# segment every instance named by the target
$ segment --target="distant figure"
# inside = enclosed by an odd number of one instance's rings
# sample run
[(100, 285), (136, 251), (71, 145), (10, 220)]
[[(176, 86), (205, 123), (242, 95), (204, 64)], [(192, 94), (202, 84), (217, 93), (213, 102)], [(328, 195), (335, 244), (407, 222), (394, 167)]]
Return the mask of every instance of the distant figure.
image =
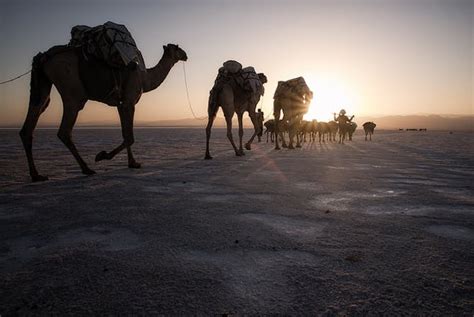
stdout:
[[(145, 71), (141, 66), (143, 60), (137, 48), (130, 44), (133, 40), (130, 35), (126, 42), (123, 38), (128, 32), (122, 31), (114, 34), (116, 38), (115, 43), (128, 44), (137, 50), (137, 59), (119, 68), (110, 65), (106, 60), (102, 60), (88, 56), (85, 48), (90, 42), (74, 42), (69, 45), (54, 46), (45, 53), (38, 53), (33, 59), (31, 75), (30, 99), (27, 115), (20, 134), (27, 157), (30, 175), (33, 182), (44, 181), (48, 178), (39, 174), (35, 166), (32, 151), (33, 133), (40, 116), (49, 105), (52, 86), (56, 87), (63, 101), (63, 114), (61, 124), (57, 135), (72, 154), (81, 168), (83, 174), (90, 175), (95, 174), (81, 157), (72, 139), (72, 131), (79, 113), (84, 107), (88, 100), (95, 100), (117, 108), (121, 122), (123, 142), (110, 152), (101, 151), (96, 155), (95, 161), (109, 160), (126, 148), (129, 168), (139, 168), (140, 164), (134, 160), (131, 148), (134, 142), (133, 126), (135, 107), (143, 92), (149, 92), (160, 86), (167, 76), (173, 66), (179, 61), (187, 61), (187, 56), (184, 50), (173, 44), (163, 45), (164, 53), (158, 65)], [(103, 30), (102, 36), (108, 36), (113, 33), (113, 29), (108, 28), (112, 22), (108, 22), (98, 29)], [(106, 49), (112, 51), (114, 43)], [(123, 30), (127, 29), (123, 26), (118, 25)]]
[(346, 137), (346, 134), (348, 134), (351, 126), (350, 124), (353, 118), (354, 118), (354, 114), (350, 119), (346, 115), (346, 111), (343, 109), (341, 109), (339, 114), (336, 118), (336, 113), (334, 113), (334, 121), (338, 122), (339, 132), (339, 143), (344, 145), (344, 141)]
[[(264, 89), (263, 85), (267, 82), (266, 76), (262, 73), (256, 73), (253, 67), (242, 68), (242, 65), (236, 61), (230, 60), (225, 62), (218, 72), (213, 88), (211, 89), (208, 104), (208, 123), (206, 129), (206, 143), (205, 160), (212, 159), (209, 148), (209, 142), (211, 134), (211, 129), (219, 107), (223, 110), (227, 128), (227, 136), (235, 152), (236, 156), (241, 156), (245, 155), (242, 144), (243, 132), (243, 113), (248, 112), (254, 126), (254, 133), (245, 146), (246, 150), (251, 150), (251, 143), (258, 133), (258, 127), (256, 117), (256, 107), (260, 98), (264, 93)], [(232, 117), (237, 114), (239, 129), (239, 148), (234, 142), (232, 132)]]
[(365, 141), (367, 141), (367, 135), (369, 135), (371, 142), (371, 137), (374, 132), (376, 125), (374, 122), (367, 122), (363, 124), (363, 126), (365, 134)]
[(261, 142), (261, 138), (263, 134), (263, 130), (264, 114), (261, 109), (258, 109), (256, 114), (256, 118), (258, 130), (259, 130), (257, 134), (258, 140), (258, 142)]

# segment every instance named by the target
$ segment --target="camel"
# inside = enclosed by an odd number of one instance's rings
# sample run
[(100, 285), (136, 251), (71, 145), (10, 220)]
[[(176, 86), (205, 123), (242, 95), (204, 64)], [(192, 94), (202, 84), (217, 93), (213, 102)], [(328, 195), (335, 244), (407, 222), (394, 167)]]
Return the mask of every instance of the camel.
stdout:
[(324, 122), (318, 122), (316, 128), (317, 131), (319, 136), (319, 143), (323, 142), (325, 142), (325, 135), (328, 134), (328, 140), (329, 142), (331, 137), (330, 132), (330, 128), (328, 123)]
[(350, 125), (348, 131), (349, 142), (350, 141), (352, 141), (352, 137), (355, 132), (357, 128), (357, 123), (353, 122), (350, 122), (349, 125)]
[(304, 143), (305, 141), (306, 143), (306, 137), (308, 133), (309, 135), (310, 141), (312, 141), (312, 131), (313, 123), (312, 121), (302, 120), (300, 124), (300, 128), (299, 130), (301, 134)]
[(267, 136), (266, 142), (268, 143), (269, 137), (270, 134), (270, 140), (272, 144), (274, 141), (274, 119), (269, 119), (271, 120), (267, 120), (264, 124), (265, 128), (265, 132), (264, 132)]
[(374, 132), (376, 125), (374, 122), (365, 122), (363, 125), (364, 130), (365, 134), (365, 141), (367, 141), (367, 135), (369, 135), (371, 142), (371, 137)]
[(339, 129), (338, 123), (335, 121), (330, 121), (326, 124), (328, 124), (329, 132), (328, 130), (329, 136), (329, 141), (334, 142), (336, 141), (336, 135)]
[(79, 113), (84, 107), (88, 100), (95, 100), (117, 108), (119, 114), (122, 130), (123, 142), (110, 152), (100, 151), (94, 161), (109, 160), (123, 150), (127, 149), (129, 168), (140, 168), (140, 164), (134, 159), (131, 148), (134, 142), (133, 125), (135, 106), (143, 93), (156, 89), (165, 79), (173, 66), (179, 61), (187, 61), (187, 56), (184, 50), (173, 44), (163, 46), (164, 52), (162, 58), (155, 67), (142, 71), (137, 67), (127, 67), (122, 69), (112, 68), (102, 61), (92, 59), (86, 60), (81, 51), (74, 47), (68, 46), (57, 46), (50, 48), (47, 52), (37, 54), (33, 59), (31, 79), (30, 98), (28, 112), (20, 134), (27, 157), (30, 175), (33, 182), (48, 180), (47, 176), (40, 175), (35, 166), (32, 153), (32, 147), (33, 133), (39, 118), (49, 105), (52, 85), (56, 87), (62, 99), (63, 105), (63, 115), (60, 127), (57, 135), (73, 155), (80, 167), (83, 174), (90, 175), (95, 174), (81, 157), (72, 140), (72, 131)]
[[(304, 115), (308, 110), (310, 102), (313, 97), (313, 93), (306, 84), (302, 76), (291, 81), (296, 81), (299, 83), (289, 89), (284, 87), (287, 82), (279, 82), (274, 97), (274, 107), (275, 129), (275, 134), (280, 136), (280, 121), (287, 122), (288, 122), (289, 143), (288, 148), (290, 149), (294, 149), (293, 142), (295, 136), (297, 136), (297, 142), (296, 147), (301, 147), (298, 135), (298, 129)], [(280, 150), (279, 144), (279, 140), (278, 136), (275, 140), (275, 150)], [(280, 115), (283, 111), (283, 118), (280, 120)]]
[[(234, 80), (224, 82), (219, 88), (217, 92), (211, 91), (211, 95), (209, 99), (208, 110), (208, 123), (206, 129), (206, 147), (205, 160), (212, 159), (209, 148), (209, 142), (211, 134), (211, 129), (219, 107), (221, 107), (224, 113), (227, 129), (227, 136), (235, 152), (236, 156), (241, 156), (245, 155), (242, 144), (243, 132), (243, 114), (247, 111), (254, 127), (254, 132), (252, 136), (245, 145), (246, 150), (250, 150), (252, 141), (259, 132), (259, 127), (255, 110), (261, 96), (261, 94), (244, 89)], [(232, 130), (232, 119), (235, 113), (237, 114), (239, 129), (239, 148), (237, 148), (233, 139)], [(267, 78), (262, 72), (257, 75), (262, 85), (267, 82)]]

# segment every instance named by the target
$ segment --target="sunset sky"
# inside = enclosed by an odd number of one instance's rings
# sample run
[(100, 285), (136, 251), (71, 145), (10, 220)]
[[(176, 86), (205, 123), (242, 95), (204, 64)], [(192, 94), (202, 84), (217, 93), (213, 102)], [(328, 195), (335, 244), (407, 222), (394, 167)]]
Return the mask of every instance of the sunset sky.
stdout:
[[(30, 70), (32, 57), (38, 52), (69, 41), (71, 27), (80, 24), (94, 26), (109, 21), (127, 25), (143, 54), (147, 67), (155, 66), (163, 54), (162, 45), (169, 43), (179, 44), (188, 54), (186, 65), (190, 97), (195, 113), (200, 116), (206, 115), (207, 99), (218, 69), (225, 60), (236, 59), (246, 66), (254, 66), (258, 72), (264, 72), (269, 80), (263, 102), (263, 110), (268, 114), (272, 108), (272, 96), (278, 81), (304, 76), (315, 95), (311, 111), (316, 117), (323, 119), (343, 107), (351, 114), (362, 115), (428, 114), (473, 114), (473, 1), (446, 0), (442, 1), (419, 0), (403, 1), (378, 0), (364, 1), (289, 1), (232, 1), (228, 0), (214, 1), (114, 1), (110, 0), (82, 1), (75, 0), (51, 1), (0, 0), (0, 82)], [(187, 104), (182, 63), (174, 67), (166, 80), (158, 89), (143, 96), (137, 107), (136, 120), (145, 121), (192, 118)], [(21, 125), (28, 105), (30, 75), (0, 87), (0, 125)], [(119, 121), (116, 109), (90, 101), (80, 115), (79, 122)], [(50, 107), (42, 117), (40, 123), (60, 122), (62, 110), (60, 98), (54, 90)]]

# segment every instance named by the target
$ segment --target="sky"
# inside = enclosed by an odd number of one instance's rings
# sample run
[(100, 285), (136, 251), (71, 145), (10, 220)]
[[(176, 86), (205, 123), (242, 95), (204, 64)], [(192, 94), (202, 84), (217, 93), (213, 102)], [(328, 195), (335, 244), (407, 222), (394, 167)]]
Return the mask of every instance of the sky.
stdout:
[[(468, 0), (351, 0), (313, 1), (285, 0), (186, 0), (158, 1), (66, 0), (0, 0), (0, 82), (29, 71), (33, 55), (56, 45), (68, 43), (72, 27), (79, 24), (93, 26), (110, 21), (127, 26), (143, 55), (147, 67), (153, 67), (163, 55), (163, 45), (170, 43), (178, 44), (187, 52), (188, 60), (185, 65), (192, 108), (199, 117), (207, 114), (207, 100), (219, 67), (227, 60), (234, 59), (267, 75), (269, 82), (265, 85), (266, 93), (260, 105), (266, 114), (272, 112), (273, 94), (278, 81), (303, 76), (314, 93), (309, 115), (323, 121), (343, 107), (349, 115), (364, 116), (427, 114), (473, 114), (474, 97), (473, 36), (474, 1)], [(186, 97), (182, 62), (175, 65), (161, 86), (143, 96), (136, 108), (135, 121), (153, 121), (192, 118)], [(0, 125), (22, 125), (28, 106), (30, 75), (0, 86)], [(118, 122), (117, 109), (95, 102), (89, 102), (79, 116), (79, 123), (102, 122)], [(53, 88), (51, 105), (41, 118), (40, 123), (59, 123), (62, 113), (61, 98)]]

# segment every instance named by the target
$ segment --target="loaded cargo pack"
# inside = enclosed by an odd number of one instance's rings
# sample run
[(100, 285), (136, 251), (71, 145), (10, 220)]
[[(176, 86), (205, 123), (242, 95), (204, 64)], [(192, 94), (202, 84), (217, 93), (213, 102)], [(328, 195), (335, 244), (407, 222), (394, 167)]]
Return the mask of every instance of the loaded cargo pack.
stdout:
[(123, 25), (114, 23), (109, 21), (102, 25), (91, 27), (83, 25), (74, 26), (71, 31), (71, 39), (68, 45), (80, 48), (86, 59), (93, 58), (103, 61), (112, 67), (121, 68), (133, 66), (137, 66), (141, 70), (145, 71), (145, 64), (141, 53), (128, 29)]

